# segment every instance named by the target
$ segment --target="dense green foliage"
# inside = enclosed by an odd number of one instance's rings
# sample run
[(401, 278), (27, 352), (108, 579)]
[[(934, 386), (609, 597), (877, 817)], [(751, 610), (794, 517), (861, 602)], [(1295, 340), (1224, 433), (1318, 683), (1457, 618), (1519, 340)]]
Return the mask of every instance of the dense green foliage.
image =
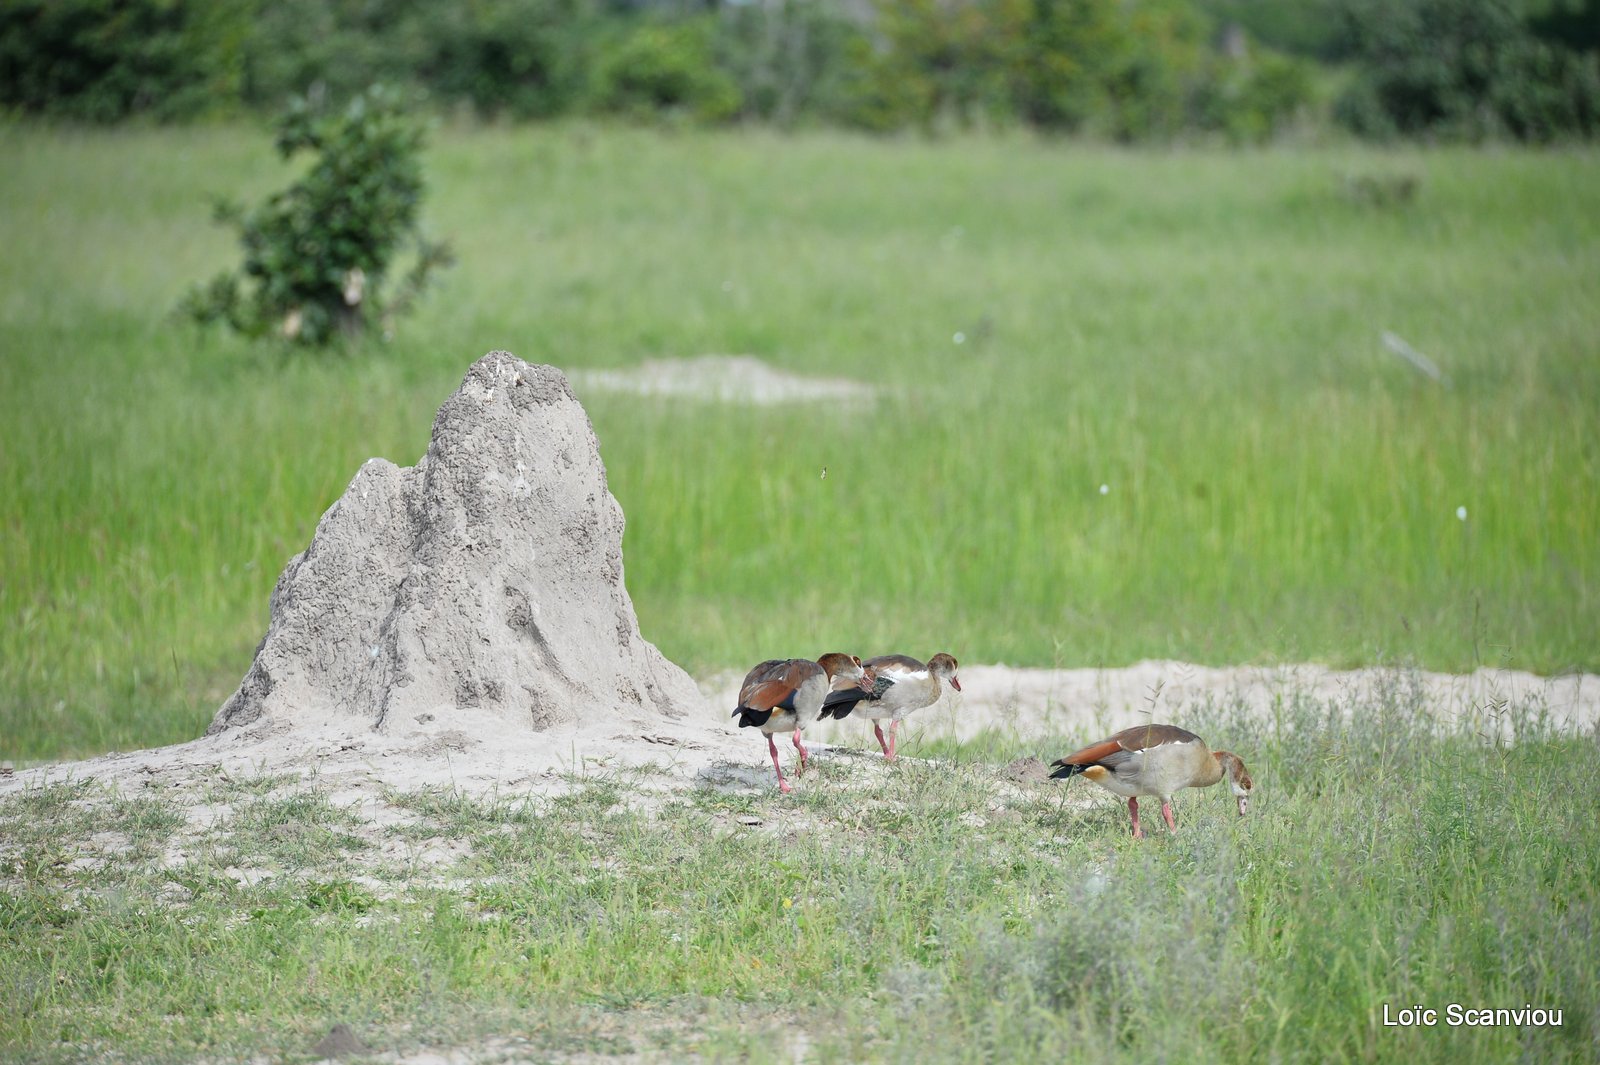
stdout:
[(601, 111), (643, 118), (659, 115), (686, 114), (711, 123), (731, 118), (740, 110), (740, 98), (733, 80), (713, 64), (711, 24), (686, 21), (674, 23), (648, 23), (632, 29), (603, 55), (595, 71), (595, 104)]
[[(1178, 833), (1131, 840), (1124, 805), (1083, 782), (1009, 784), (1000, 768), (1018, 755), (1052, 757), (1087, 737), (990, 735), (972, 745), (937, 744), (943, 763), (816, 758), (792, 797), (708, 779), (689, 789), (649, 770), (570, 779), (566, 795), (472, 797), (440, 790), (351, 794), (358, 782), (218, 775), (185, 789), (160, 773), (134, 795), (113, 795), (77, 778), (0, 800), (0, 1053), (9, 1061), (300, 1058), (338, 1021), (379, 1051), (472, 1049), (465, 1061), (704, 1056), (705, 1060), (971, 1062), (1053, 1059), (1093, 1062), (1592, 1061), (1600, 999), (1592, 932), (1600, 918), (1600, 823), (1582, 800), (1600, 769), (1595, 737), (1550, 732), (1533, 706), (1498, 707), (1502, 720), (1432, 721), (1406, 683), (1367, 701), (1318, 702), (1287, 685), (1271, 721), (1228, 705), (1191, 708), (1181, 721), (1247, 755), (1258, 792), (1246, 819), (1215, 788), (1178, 797)], [(1415, 1005), (1560, 1009), (1561, 1027), (1383, 1027), (1382, 1010)], [(1504, 724), (1516, 747), (1485, 739), (1483, 725)]]
[(880, 0), (865, 7), (836, 0), (777, 0), (756, 4), (626, 2), (622, 0), (495, 0), (443, 5), (414, 0), (61, 0), (14, 0), (0, 6), (0, 103), (31, 113), (106, 122), (144, 113), (164, 121), (242, 107), (273, 108), (315, 86), (343, 99), (376, 80), (408, 85), (487, 116), (542, 118), (574, 113), (843, 125), (872, 130), (1024, 122), (1046, 129), (1140, 140), (1219, 132), (1232, 141), (1259, 141), (1321, 112), (1314, 63), (1344, 63), (1349, 75), (1334, 113), (1347, 127), (1368, 136), (1505, 137), (1539, 141), (1595, 135), (1600, 128), (1600, 0), (958, 0)]
[(211, 3), (194, 0), (5, 0), (0, 3), (0, 105), (46, 116), (109, 123), (142, 113), (166, 120), (190, 117), (241, 95), (243, 56), (252, 30), (248, 9), (235, 2)]
[(941, 116), (1000, 122), (1014, 114), (1045, 130), (1091, 132), (1121, 140), (1167, 139), (1187, 130), (1222, 127), (1240, 136), (1268, 135), (1310, 99), (1305, 78), (1282, 78), (1282, 68), (1292, 62), (1272, 56), (1265, 63), (1216, 55), (1207, 44), (1208, 25), (1192, 5), (1178, 0), (1145, 0), (1135, 5), (1112, 0), (1018, 0), (950, 5), (934, 0), (880, 4), (876, 30), (887, 40), (887, 73), (907, 101), (907, 118), (926, 124)]
[(0, 6), (0, 103), (35, 113), (103, 122), (141, 113), (168, 120), (241, 107), (274, 108), (315, 85), (341, 99), (377, 80), (405, 84), (486, 115), (538, 118), (588, 112), (718, 122), (734, 119), (838, 124), (871, 130), (1023, 122), (1045, 129), (1138, 140), (1220, 133), (1232, 141), (1258, 141), (1324, 114), (1314, 65), (1344, 64), (1347, 83), (1334, 112), (1343, 124), (1361, 134), (1537, 140), (1594, 136), (1600, 128), (1600, 0), (878, 0), (866, 6), (835, 0), (773, 0), (761, 3), (493, 0), (443, 5), (414, 0), (61, 0), (15, 0)]
[[(706, 353), (748, 353), (791, 373), (857, 378), (885, 387), (871, 412), (813, 404), (767, 407), (664, 401), (579, 387), (627, 520), (626, 575), (646, 636), (695, 672), (838, 648), (955, 653), (964, 662), (1088, 666), (1165, 656), (1212, 663), (1416, 661), (1431, 668), (1595, 669), (1600, 618), (1600, 304), (1600, 162), (1591, 152), (1149, 151), (1071, 146), (1014, 135), (891, 143), (842, 135), (624, 131), (579, 125), (440, 130), (426, 156), (431, 224), (450, 234), (462, 261), (389, 344), (353, 342), (348, 359), (285, 361), (273, 348), (171, 322), (169, 310), (188, 284), (237, 260), (230, 238), (194, 207), (219, 187), (254, 201), (297, 176), (255, 131), (224, 128), (66, 135), (13, 127), (0, 133), (0, 351), (0, 757), (34, 758), (180, 740), (198, 733), (249, 666), (275, 578), (366, 458), (416, 462), (436, 411), (473, 360), (495, 347), (573, 371)], [(1392, 330), (1443, 365), (1452, 385), (1437, 385), (1383, 348), (1381, 331)], [(836, 575), (870, 573), (870, 594), (841, 597)]]
[(318, 84), (334, 97), (348, 96), (374, 81), (408, 85), (427, 91), (442, 103), (467, 105), (484, 116), (507, 114), (517, 118), (541, 118), (571, 111), (587, 99), (589, 70), (608, 20), (591, 0), (491, 0), (467, 4), (439, 4), (416, 0), (276, 0), (259, 6), (249, 44), (244, 104), (272, 108)]
[(1577, 50), (1538, 35), (1522, 0), (1345, 0), (1348, 36), (1360, 76), (1339, 102), (1339, 117), (1359, 132), (1377, 135), (1428, 135), (1476, 139), (1506, 134), (1529, 142), (1600, 135), (1600, 50)]
[(1314, 57), (1328, 62), (1348, 58), (1350, 46), (1347, 36), (1348, 22), (1343, 15), (1349, 0), (1197, 0), (1198, 5), (1217, 24), (1238, 26), (1253, 38), (1271, 47), (1293, 54)]
[(1216, 129), (1235, 139), (1260, 139), (1290, 121), (1310, 103), (1309, 78), (1299, 62), (1269, 53), (1231, 58), (1213, 48), (1214, 24), (1191, 0), (992, 0), (881, 2), (865, 8), (832, 0), (789, 0), (757, 4), (631, 4), (584, 0), (486, 0), (468, 5), (437, 5), (414, 0), (223, 0), (71, 0), (57, 6), (27, 1), (0, 10), (0, 53), (19, 60), (15, 76), (0, 79), (0, 103), (35, 112), (109, 121), (140, 112), (168, 120), (231, 107), (274, 107), (316, 85), (341, 98), (376, 80), (423, 88), (442, 104), (468, 104), (480, 114), (543, 117), (572, 113), (678, 117), (713, 123), (734, 119), (841, 124), (874, 130), (1021, 121), (1049, 128), (1141, 140)]
[[(249, 337), (276, 333), (295, 343), (318, 346), (377, 326), (390, 333), (395, 317), (409, 309), (436, 269), (450, 263), (448, 247), (420, 236), (418, 214), (424, 188), (419, 157), (423, 140), (423, 125), (407, 113), (396, 93), (376, 87), (358, 95), (341, 110), (330, 112), (299, 99), (278, 122), (276, 148), (286, 160), (305, 150), (317, 156), (303, 176), (250, 212), (224, 202), (217, 214), (238, 231), (245, 254), (242, 270), (223, 274), (186, 296), (184, 310), (202, 323), (222, 321)], [(415, 262), (387, 300), (383, 286), (404, 246), (415, 245)]]

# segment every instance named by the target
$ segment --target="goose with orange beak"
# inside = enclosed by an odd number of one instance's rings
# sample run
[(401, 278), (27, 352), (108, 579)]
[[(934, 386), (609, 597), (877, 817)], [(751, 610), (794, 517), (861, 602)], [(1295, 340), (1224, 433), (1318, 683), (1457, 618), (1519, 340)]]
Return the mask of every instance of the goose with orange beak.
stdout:
[(1134, 838), (1143, 838), (1137, 802), (1140, 796), (1160, 797), (1162, 816), (1171, 831), (1177, 831), (1170, 803), (1174, 793), (1185, 788), (1210, 786), (1227, 777), (1241, 816), (1246, 812), (1254, 784), (1242, 760), (1230, 751), (1211, 751), (1202, 739), (1193, 733), (1165, 723), (1134, 726), (1055, 761), (1052, 778), (1068, 778), (1080, 774), (1114, 794), (1127, 798)]

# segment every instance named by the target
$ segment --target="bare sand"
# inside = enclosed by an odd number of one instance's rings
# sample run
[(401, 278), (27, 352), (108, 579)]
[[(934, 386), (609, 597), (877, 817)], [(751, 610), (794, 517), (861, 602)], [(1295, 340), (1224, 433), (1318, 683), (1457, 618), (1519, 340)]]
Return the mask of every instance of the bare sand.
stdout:
[(635, 366), (616, 370), (576, 370), (571, 373), (572, 384), (580, 393), (605, 392), (762, 406), (784, 405), (812, 401), (870, 403), (876, 396), (876, 387), (847, 378), (800, 375), (776, 368), (751, 355), (702, 354), (698, 356), (649, 360)]
[[(619, 711), (538, 733), (487, 709), (456, 708), (427, 721), (392, 721), (381, 731), (360, 730), (344, 718), (321, 726), (270, 720), (228, 729), (184, 744), (27, 768), (0, 780), (0, 796), (48, 781), (92, 778), (122, 789), (135, 789), (158, 777), (165, 786), (271, 772), (313, 777), (348, 801), (359, 802), (388, 789), (447, 788), (470, 794), (561, 793), (585, 777), (637, 769), (648, 769), (646, 791), (711, 786), (764, 788), (772, 785), (771, 763), (759, 732), (735, 728), (729, 718), (742, 674), (731, 672), (699, 679), (704, 698), (698, 711), (673, 719), (642, 711)], [(1266, 716), (1288, 699), (1309, 698), (1348, 705), (1401, 688), (1419, 694), (1430, 712), (1445, 719), (1468, 713), (1492, 722), (1499, 708), (1529, 706), (1544, 710), (1556, 727), (1590, 733), (1600, 721), (1600, 674), (1576, 674), (1546, 678), (1523, 672), (1485, 669), (1462, 675), (1376, 669), (1337, 671), (1315, 665), (1215, 668), (1179, 662), (1149, 661), (1125, 668), (1056, 670), (987, 665), (962, 666), (963, 691), (911, 716), (901, 727), (902, 746), (942, 737), (965, 740), (992, 728), (1039, 744), (1039, 757), (1054, 757), (1063, 744), (1086, 741), (1142, 720), (1177, 720), (1205, 701), (1236, 703)], [(829, 746), (876, 749), (869, 725), (849, 719), (807, 730), (806, 742), (825, 756)]]

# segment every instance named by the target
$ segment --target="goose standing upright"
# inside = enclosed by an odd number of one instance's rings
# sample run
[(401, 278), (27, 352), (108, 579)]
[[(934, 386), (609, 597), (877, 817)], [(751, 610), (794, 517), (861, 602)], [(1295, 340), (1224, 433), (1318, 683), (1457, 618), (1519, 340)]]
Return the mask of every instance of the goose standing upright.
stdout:
[[(962, 690), (957, 674), (958, 662), (952, 655), (940, 652), (926, 663), (898, 653), (869, 658), (863, 665), (875, 676), (869, 692), (848, 699), (843, 695), (831, 700), (822, 715), (842, 719), (853, 711), (874, 722), (874, 731), (887, 762), (895, 761), (896, 732), (899, 722), (913, 711), (932, 705), (940, 698), (943, 682), (958, 692)], [(889, 719), (889, 736), (886, 740), (879, 721)]]
[(1228, 751), (1211, 751), (1200, 737), (1184, 729), (1165, 724), (1151, 724), (1132, 727), (1055, 761), (1053, 778), (1067, 778), (1081, 774), (1107, 790), (1127, 798), (1134, 838), (1143, 838), (1138, 811), (1139, 796), (1158, 796), (1161, 800), (1161, 813), (1171, 832), (1177, 830), (1171, 807), (1172, 794), (1187, 787), (1207, 787), (1227, 776), (1241, 816), (1246, 813), (1253, 783), (1240, 757)]
[(819, 720), (825, 703), (864, 695), (872, 680), (858, 657), (836, 652), (824, 655), (816, 661), (803, 659), (769, 660), (756, 665), (745, 677), (733, 717), (739, 718), (739, 727), (757, 727), (766, 736), (781, 792), (793, 790), (781, 771), (774, 732), (793, 732), (793, 743), (799, 753), (800, 771), (804, 771), (807, 752), (802, 743), (801, 730)]

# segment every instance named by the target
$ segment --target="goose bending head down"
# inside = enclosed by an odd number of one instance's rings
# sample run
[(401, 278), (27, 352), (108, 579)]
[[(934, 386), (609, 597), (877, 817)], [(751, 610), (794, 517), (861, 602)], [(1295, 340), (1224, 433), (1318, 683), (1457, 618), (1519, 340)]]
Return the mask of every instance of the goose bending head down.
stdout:
[(786, 793), (793, 790), (781, 771), (774, 732), (792, 732), (794, 745), (799, 754), (800, 772), (804, 771), (807, 752), (802, 743), (801, 732), (820, 718), (824, 701), (833, 693), (853, 692), (859, 696), (864, 696), (873, 679), (858, 657), (838, 652), (827, 654), (815, 661), (804, 659), (770, 660), (757, 664), (745, 677), (733, 716), (739, 719), (739, 727), (755, 727), (766, 735), (780, 790)]
[(1241, 816), (1246, 813), (1254, 784), (1241, 758), (1225, 750), (1211, 751), (1196, 734), (1166, 723), (1134, 726), (1055, 761), (1053, 778), (1068, 778), (1080, 774), (1113, 793), (1127, 798), (1134, 837), (1143, 838), (1138, 811), (1139, 796), (1160, 797), (1162, 815), (1171, 831), (1177, 830), (1170, 803), (1174, 793), (1185, 788), (1209, 786), (1227, 778)]
[[(853, 711), (874, 722), (874, 730), (886, 761), (895, 761), (896, 733), (899, 722), (913, 711), (933, 705), (941, 697), (943, 684), (958, 692), (962, 690), (958, 675), (958, 662), (952, 655), (940, 652), (925, 663), (905, 655), (895, 654), (872, 657), (863, 664), (871, 676), (865, 692), (847, 691), (830, 695), (825, 702), (822, 716), (843, 719)], [(889, 733), (886, 740), (880, 721), (889, 720)]]

